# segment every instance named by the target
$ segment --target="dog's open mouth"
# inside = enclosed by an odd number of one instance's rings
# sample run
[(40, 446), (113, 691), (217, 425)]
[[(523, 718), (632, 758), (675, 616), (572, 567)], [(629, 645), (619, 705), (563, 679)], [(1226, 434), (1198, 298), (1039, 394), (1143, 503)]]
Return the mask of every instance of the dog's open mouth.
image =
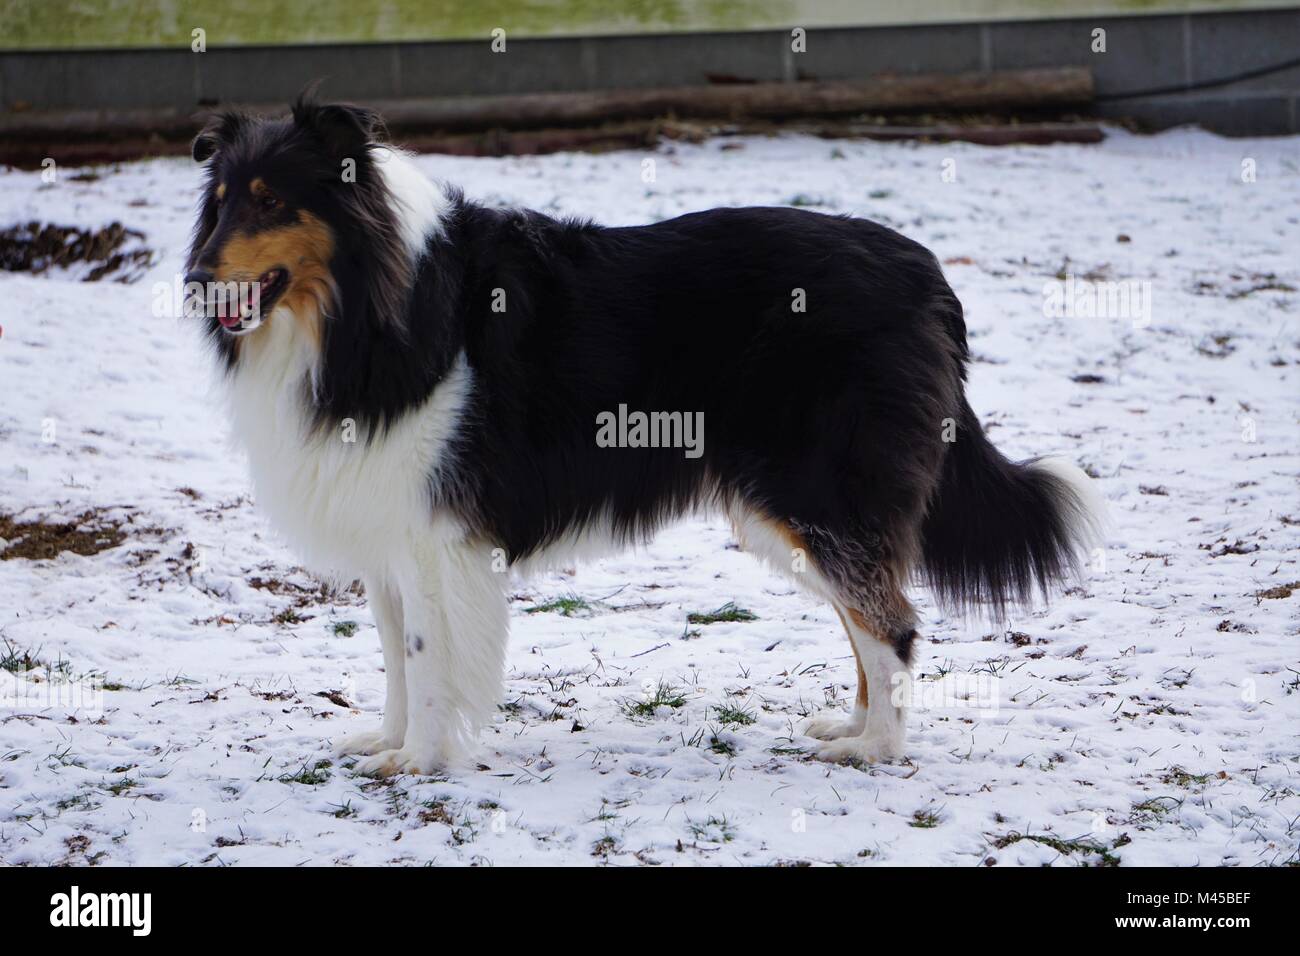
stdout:
[(267, 271), (260, 276), (256, 285), (240, 294), (234, 301), (217, 301), (216, 316), (223, 328), (233, 332), (255, 328), (274, 306), (277, 299), (288, 285), (289, 272), (281, 266)]

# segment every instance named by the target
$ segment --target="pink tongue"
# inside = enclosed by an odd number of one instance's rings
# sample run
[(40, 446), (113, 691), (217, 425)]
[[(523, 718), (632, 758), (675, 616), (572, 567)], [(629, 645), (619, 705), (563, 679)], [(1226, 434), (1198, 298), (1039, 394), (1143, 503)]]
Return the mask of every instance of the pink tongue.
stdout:
[[(216, 316), (223, 326), (227, 328), (233, 328), (241, 323), (241, 305), (240, 301), (218, 300), (216, 307)], [(251, 304), (255, 310), (260, 299), (261, 285), (252, 292)]]

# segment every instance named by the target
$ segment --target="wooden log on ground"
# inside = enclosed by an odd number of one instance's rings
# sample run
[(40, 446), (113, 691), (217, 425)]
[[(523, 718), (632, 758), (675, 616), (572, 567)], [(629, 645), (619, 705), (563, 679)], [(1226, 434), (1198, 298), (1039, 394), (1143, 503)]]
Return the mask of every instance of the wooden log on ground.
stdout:
[[(886, 75), (851, 81), (733, 84), (708, 86), (405, 99), (367, 103), (382, 112), (392, 130), (470, 131), (496, 128), (529, 129), (577, 126), (665, 117), (730, 119), (788, 119), (801, 117), (911, 112), (948, 113), (1065, 108), (1087, 104), (1094, 94), (1091, 72), (1085, 68), (1061, 68), (952, 74)], [(75, 140), (97, 136), (110, 138), (143, 135), (177, 138), (192, 135), (213, 110), (140, 109), (13, 113), (0, 115), (0, 138), (32, 137)], [(244, 107), (255, 112), (281, 114), (288, 104), (263, 104)]]
[[(725, 133), (708, 126), (654, 121), (619, 124), (588, 129), (554, 128), (536, 130), (438, 133), (417, 134), (402, 139), (402, 144), (417, 151), (461, 155), (527, 155), (566, 151), (600, 152), (615, 149), (649, 148), (661, 139), (695, 142), (716, 138), (723, 140), (735, 135), (772, 135), (773, 127), (730, 126)], [(886, 141), (967, 142), (991, 146), (1024, 144), (1043, 145), (1055, 143), (1098, 143), (1105, 139), (1105, 131), (1095, 123), (940, 124), (925, 126), (905, 126), (801, 123), (787, 130), (830, 140), (863, 139)]]
[(1094, 123), (1025, 123), (1021, 124), (997, 124), (969, 125), (941, 124), (923, 127), (881, 126), (851, 127), (845, 131), (832, 134), (826, 138), (860, 138), (883, 141), (918, 140), (932, 142), (964, 142), (993, 146), (1016, 145), (1043, 145), (1057, 143), (1097, 143), (1105, 140), (1105, 131)]
[(603, 122), (663, 117), (740, 119), (749, 118), (779, 119), (810, 116), (920, 111), (934, 113), (1060, 108), (1086, 104), (1093, 96), (1092, 75), (1087, 68), (1072, 67), (980, 73), (879, 76), (858, 81), (766, 83), (416, 99), (376, 104), (393, 128), (481, 129), (494, 127), (517, 128), (587, 125)]

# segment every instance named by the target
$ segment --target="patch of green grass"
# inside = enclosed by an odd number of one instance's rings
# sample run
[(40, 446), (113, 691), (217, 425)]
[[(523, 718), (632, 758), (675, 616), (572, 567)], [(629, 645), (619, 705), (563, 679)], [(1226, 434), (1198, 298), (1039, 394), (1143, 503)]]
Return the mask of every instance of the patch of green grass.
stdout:
[(661, 680), (657, 685), (652, 694), (647, 695), (644, 699), (637, 701), (627, 701), (624, 705), (625, 711), (629, 717), (654, 718), (658, 707), (667, 707), (677, 709), (686, 705), (686, 698), (678, 687)]
[(731, 757), (735, 755), (736, 749), (733, 744), (718, 737), (716, 733), (711, 736), (708, 750), (727, 757)]
[(722, 704), (712, 708), (715, 717), (722, 726), (748, 726), (756, 723), (756, 715), (752, 712), (730, 704)]
[(40, 660), (36, 657), (36, 653), (29, 649), (21, 650), (7, 639), (3, 643), (3, 648), (0, 652), (0, 668), (14, 674), (19, 674), (36, 669), (41, 666)]
[(934, 828), (938, 826), (941, 821), (941, 817), (937, 811), (925, 810), (918, 810), (912, 815), (912, 819), (909, 822), (909, 826), (916, 828)]
[(1132, 842), (1126, 834), (1122, 834), (1108, 847), (1098, 841), (1084, 838), (1064, 839), (1042, 834), (1024, 834), (1012, 832), (994, 841), (994, 846), (1000, 850), (1023, 840), (1034, 842), (1050, 847), (1062, 855), (1071, 856), (1076, 853), (1086, 856), (1095, 856), (1099, 859), (1094, 865), (1104, 867), (1111, 867), (1120, 865), (1120, 858), (1112, 852)]
[(1138, 825), (1159, 823), (1165, 815), (1179, 808), (1184, 803), (1182, 799), (1170, 796), (1162, 796), (1149, 799), (1133, 805), (1130, 816), (1130, 821)]
[(328, 760), (320, 760), (314, 765), (310, 767), (305, 762), (296, 773), (283, 775), (278, 778), (279, 782), (287, 784), (297, 783), (312, 786), (318, 786), (328, 781), (330, 777), (329, 769), (333, 764)]
[(608, 823), (618, 819), (618, 806), (610, 803), (607, 799), (602, 798), (600, 810), (597, 813), (589, 822), (603, 822)]
[(331, 628), (334, 635), (338, 637), (347, 638), (353, 637), (358, 631), (359, 626), (356, 622), (349, 620), (333, 623)]
[(1174, 766), (1161, 778), (1164, 783), (1186, 788), (1194, 786), (1204, 786), (1215, 775), (1211, 773), (1194, 774), (1178, 766)]
[(524, 609), (524, 613), (530, 614), (555, 612), (567, 617), (571, 617), (581, 614), (590, 614), (593, 610), (591, 604), (585, 599), (577, 595), (570, 594)]
[(725, 816), (711, 816), (701, 823), (688, 820), (687, 826), (694, 837), (698, 840), (714, 843), (728, 843), (735, 839), (735, 828), (728, 822)]
[(57, 810), (61, 811), (70, 810), (86, 810), (95, 809), (88, 792), (61, 799), (55, 805)]
[(607, 834), (594, 842), (592, 850), (592, 856), (606, 858), (611, 854), (618, 852), (619, 848), (618, 840), (610, 834)]
[(695, 612), (689, 614), (687, 619), (690, 624), (711, 624), (716, 623), (747, 622), (757, 620), (757, 616), (748, 610), (739, 607), (733, 602), (728, 602), (715, 610), (707, 613)]
[(474, 841), (479, 833), (468, 815), (463, 815), (459, 823), (452, 826), (450, 837), (453, 843), (457, 845), (465, 845)]
[(4, 640), (3, 647), (0, 651), (0, 668), (16, 675), (21, 675), (40, 669), (44, 670), (46, 679), (51, 680), (70, 680), (73, 675), (70, 661), (60, 658), (52, 663), (39, 657), (39, 649), (22, 649), (8, 640)]
[(449, 839), (456, 845), (465, 845), (474, 841), (479, 833), (474, 820), (466, 811), (463, 803), (459, 809), (452, 806), (448, 799), (435, 798), (420, 802), (419, 820), (423, 824), (442, 824), (450, 829)]
[(103, 788), (115, 796), (120, 795), (133, 788), (139, 786), (139, 781), (129, 777), (125, 776), (120, 780)]
[(76, 767), (84, 769), (84, 765), (79, 758), (75, 755), (70, 746), (66, 746), (61, 750), (53, 752), (49, 755), (49, 759), (55, 760), (62, 766), (69, 767), (67, 766)]

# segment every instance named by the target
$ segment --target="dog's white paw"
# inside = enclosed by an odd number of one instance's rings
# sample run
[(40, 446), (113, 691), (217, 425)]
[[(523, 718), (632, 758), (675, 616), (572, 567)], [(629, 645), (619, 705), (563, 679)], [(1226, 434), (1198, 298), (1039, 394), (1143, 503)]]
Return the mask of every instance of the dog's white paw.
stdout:
[(335, 741), (334, 748), (335, 754), (339, 756), (354, 755), (371, 755), (383, 751), (399, 748), (403, 743), (401, 734), (394, 736), (381, 729), (354, 734)]
[(363, 758), (352, 768), (359, 774), (371, 776), (385, 777), (404, 773), (422, 775), (431, 775), (445, 764), (442, 754), (435, 748), (404, 747), (384, 750)]
[(862, 765), (884, 763), (901, 757), (903, 752), (902, 741), (881, 736), (857, 735), (838, 738), (822, 744), (817, 751), (816, 758), (829, 762)]
[(832, 740), (843, 737), (860, 735), (863, 731), (865, 723), (865, 715), (844, 716), (835, 712), (823, 711), (809, 720), (805, 725), (803, 732), (810, 737), (822, 740)]

